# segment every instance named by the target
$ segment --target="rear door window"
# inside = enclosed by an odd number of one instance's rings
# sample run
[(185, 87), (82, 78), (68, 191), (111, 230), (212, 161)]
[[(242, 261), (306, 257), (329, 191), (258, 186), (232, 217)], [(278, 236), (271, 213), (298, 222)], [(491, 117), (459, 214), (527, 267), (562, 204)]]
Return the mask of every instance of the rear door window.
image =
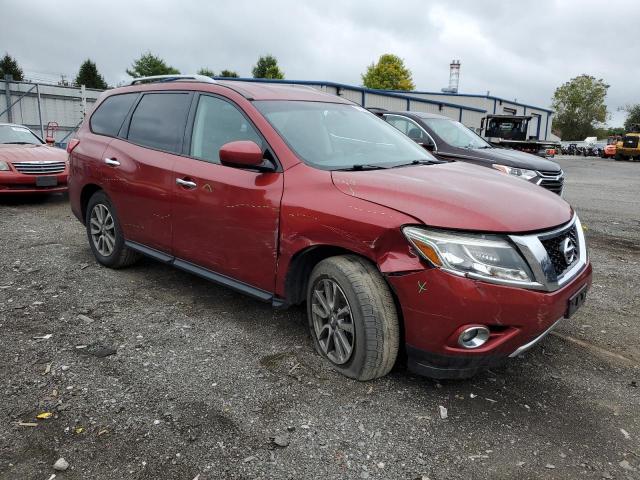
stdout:
[(225, 144), (232, 141), (247, 140), (253, 141), (264, 150), (265, 146), (261, 138), (252, 125), (240, 111), (231, 103), (212, 96), (202, 95), (199, 100), (193, 127), (190, 149), (190, 156), (213, 163), (220, 163), (219, 156), (219, 150)]
[(173, 153), (180, 153), (191, 99), (191, 93), (147, 93), (141, 99), (132, 115), (128, 133), (128, 140), (136, 144)]
[(114, 95), (104, 100), (98, 107), (96, 111), (92, 114), (90, 121), (90, 127), (92, 132), (97, 134), (111, 136), (117, 136), (120, 129), (131, 107), (138, 96), (138, 93), (132, 93), (128, 94)]
[(415, 141), (420, 142), (427, 142), (429, 141), (428, 137), (420, 127), (414, 122), (406, 118), (397, 116), (388, 115), (384, 117), (387, 122)]

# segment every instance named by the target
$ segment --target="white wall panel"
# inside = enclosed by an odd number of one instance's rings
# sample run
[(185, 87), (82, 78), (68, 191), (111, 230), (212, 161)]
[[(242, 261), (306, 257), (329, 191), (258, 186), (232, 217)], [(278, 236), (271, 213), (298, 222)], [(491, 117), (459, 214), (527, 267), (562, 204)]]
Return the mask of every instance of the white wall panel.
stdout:
[(376, 107), (394, 111), (405, 111), (407, 103), (406, 99), (399, 98), (395, 97), (376, 94), (366, 93), (366, 107)]

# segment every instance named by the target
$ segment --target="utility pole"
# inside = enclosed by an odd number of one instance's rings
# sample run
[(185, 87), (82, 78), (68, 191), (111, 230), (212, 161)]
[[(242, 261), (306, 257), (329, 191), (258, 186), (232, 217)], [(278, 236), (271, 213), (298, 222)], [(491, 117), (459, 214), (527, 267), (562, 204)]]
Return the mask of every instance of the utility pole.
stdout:
[(80, 89), (81, 93), (81, 109), (82, 119), (84, 119), (86, 115), (87, 100), (86, 95), (86, 89), (85, 85), (81, 85)]
[(35, 87), (36, 87), (37, 100), (38, 114), (39, 118), (40, 130), (41, 138), (44, 138), (44, 133), (42, 117), (41, 101), (41, 97), (39, 88), (39, 84), (36, 83)]
[(10, 82), (13, 80), (13, 76), (10, 74), (5, 74), (4, 78), (5, 86), (5, 97), (7, 108), (8, 123), (13, 123), (13, 119), (11, 105), (11, 99)]

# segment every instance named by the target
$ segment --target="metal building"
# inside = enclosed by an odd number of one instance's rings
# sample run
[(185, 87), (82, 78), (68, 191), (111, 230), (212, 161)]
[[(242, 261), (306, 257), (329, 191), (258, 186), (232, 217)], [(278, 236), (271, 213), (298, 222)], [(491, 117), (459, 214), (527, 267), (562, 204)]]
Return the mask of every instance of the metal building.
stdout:
[[(551, 128), (553, 116), (553, 110), (548, 109), (505, 99), (489, 95), (464, 94), (460, 93), (453, 94), (449, 93), (417, 91), (407, 92), (407, 94), (420, 98), (438, 101), (439, 100), (482, 109), (488, 114), (527, 115), (532, 117), (529, 126), (528, 137), (535, 136), (541, 140), (547, 140), (551, 138)], [(468, 127), (479, 128), (479, 125), (468, 125), (464, 122)]]
[(341, 96), (368, 108), (375, 107), (403, 111), (410, 110), (442, 114), (456, 120), (479, 132), (482, 120), (486, 115), (496, 114), (528, 115), (533, 118), (529, 123), (528, 136), (535, 136), (542, 140), (550, 139), (553, 111), (546, 108), (534, 106), (489, 95), (477, 95), (469, 94), (414, 91), (376, 90), (357, 86), (325, 81), (304, 81), (242, 78), (234, 79), (224, 78), (224, 80), (230, 80), (312, 86), (316, 89)]
[(66, 143), (70, 135), (79, 125), (83, 119), (85, 112), (90, 112), (93, 104), (102, 92), (98, 90), (63, 86), (0, 80), (0, 122), (15, 123), (25, 125), (44, 138), (47, 122), (57, 122), (59, 126), (54, 136), (56, 143)]
[[(327, 81), (303, 81), (243, 78), (236, 79), (224, 78), (230, 80), (307, 86), (348, 99), (365, 107), (375, 107), (403, 111), (408, 110), (442, 114), (456, 120), (477, 131), (481, 129), (481, 121), (487, 114), (506, 114), (529, 115), (533, 117), (529, 125), (529, 136), (536, 136), (542, 140), (550, 139), (553, 111), (545, 108), (533, 106), (488, 95), (415, 91), (405, 92), (373, 89)], [(11, 122), (26, 125), (38, 133), (42, 133), (48, 122), (53, 121), (60, 125), (55, 137), (56, 142), (64, 144), (83, 120), (85, 112), (90, 113), (93, 105), (102, 91), (91, 89), (0, 80), (0, 122)]]

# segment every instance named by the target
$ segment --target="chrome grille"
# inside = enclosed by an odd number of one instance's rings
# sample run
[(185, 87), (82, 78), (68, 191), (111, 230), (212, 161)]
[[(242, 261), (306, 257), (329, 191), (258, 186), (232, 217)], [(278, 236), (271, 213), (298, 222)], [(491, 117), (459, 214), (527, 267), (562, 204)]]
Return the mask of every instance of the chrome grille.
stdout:
[(543, 180), (539, 182), (539, 185), (557, 194), (562, 194), (563, 188), (563, 183), (562, 179), (558, 180), (544, 180), (543, 178)]
[[(578, 261), (580, 256), (580, 247), (575, 223), (570, 229), (564, 231), (553, 237), (540, 240), (545, 249), (551, 261), (556, 274), (559, 277)], [(566, 258), (563, 250), (567, 239), (569, 239), (571, 244), (575, 250), (574, 256), (573, 260), (569, 263)]]
[(66, 162), (52, 161), (42, 161), (40, 162), (13, 162), (12, 164), (17, 171), (24, 174), (37, 174), (37, 175), (61, 173), (65, 170)]
[(537, 173), (542, 177), (558, 177), (563, 175), (563, 171), (562, 170), (548, 171), (542, 170), (538, 170)]
[[(583, 231), (578, 217), (574, 214), (573, 218), (568, 224), (550, 231), (525, 235), (509, 235), (510, 239), (516, 244), (532, 270), (534, 281), (524, 288), (554, 291), (564, 286), (582, 272), (588, 263), (587, 249)], [(569, 245), (561, 243), (568, 239), (573, 242), (575, 258), (568, 262), (564, 254), (565, 250)]]
[(547, 171), (541, 170), (536, 172), (540, 178), (537, 183), (538, 185), (551, 191), (559, 195), (563, 193), (564, 180), (563, 170), (557, 171)]

